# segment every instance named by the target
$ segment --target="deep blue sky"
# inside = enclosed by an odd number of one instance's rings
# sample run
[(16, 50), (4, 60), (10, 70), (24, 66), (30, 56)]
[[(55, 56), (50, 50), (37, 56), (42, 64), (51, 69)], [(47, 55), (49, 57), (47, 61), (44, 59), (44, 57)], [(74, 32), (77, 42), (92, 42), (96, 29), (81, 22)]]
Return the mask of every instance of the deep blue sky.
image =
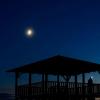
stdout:
[[(0, 84), (0, 88), (7, 88), (12, 85), (13, 81), (12, 82), (13, 75), (6, 73), (5, 74), (5, 70), (16, 67), (36, 61), (42, 59), (59, 54), (80, 59), (87, 60), (93, 62), (100, 63), (100, 1), (98, 0), (0, 0)], [(36, 33), (34, 37), (30, 39), (25, 36), (25, 29), (30, 26), (34, 28)], [(94, 76), (97, 78), (96, 81), (100, 81), (98, 77), (100, 76), (96, 75)]]

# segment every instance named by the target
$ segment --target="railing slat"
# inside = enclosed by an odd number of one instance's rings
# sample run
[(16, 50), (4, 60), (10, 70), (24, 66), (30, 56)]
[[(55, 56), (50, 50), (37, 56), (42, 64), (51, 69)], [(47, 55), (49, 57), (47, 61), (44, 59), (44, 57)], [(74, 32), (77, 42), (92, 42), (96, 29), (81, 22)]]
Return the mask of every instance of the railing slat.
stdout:
[[(47, 92), (49, 95), (55, 95), (53, 94), (57, 93), (57, 82), (53, 81), (50, 81), (49, 83), (48, 81)], [(28, 96), (29, 87), (26, 85), (22, 85), (24, 86), (19, 86), (17, 89), (17, 95), (20, 96)], [(35, 86), (34, 83), (31, 89), (32, 89), (32, 96), (37, 95), (41, 95), (42, 93), (42, 88), (40, 84), (42, 83), (38, 83), (37, 87), (35, 83)], [(70, 96), (71, 95), (75, 94), (75, 83), (73, 82), (68, 82), (68, 92)], [(94, 94), (98, 94), (99, 93), (100, 95), (100, 84), (93, 84), (93, 92)], [(59, 82), (60, 87), (59, 88), (61, 92), (67, 91), (64, 89), (66, 89), (66, 85), (67, 83), (65, 82)], [(82, 83), (77, 83), (77, 87), (79, 95), (82, 95)], [(85, 83), (84, 86), (85, 90), (85, 94), (88, 94), (89, 88), (87, 83)]]

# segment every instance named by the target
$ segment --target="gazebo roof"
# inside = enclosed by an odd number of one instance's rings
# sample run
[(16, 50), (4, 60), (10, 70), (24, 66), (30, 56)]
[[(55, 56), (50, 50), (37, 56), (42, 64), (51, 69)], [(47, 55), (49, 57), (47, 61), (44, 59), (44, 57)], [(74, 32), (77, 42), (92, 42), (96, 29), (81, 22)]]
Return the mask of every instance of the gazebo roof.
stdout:
[(81, 60), (68, 57), (64, 57), (64, 56), (57, 55), (57, 56), (52, 57), (39, 61), (35, 62), (31, 64), (29, 64), (16, 68), (6, 71), (9, 72), (16, 72), (29, 73), (33, 73), (40, 74), (44, 73), (53, 74), (59, 74), (57, 73), (62, 74), (68, 74), (72, 75), (77, 74), (85, 73), (97, 71), (100, 71), (100, 65), (95, 63), (90, 62)]

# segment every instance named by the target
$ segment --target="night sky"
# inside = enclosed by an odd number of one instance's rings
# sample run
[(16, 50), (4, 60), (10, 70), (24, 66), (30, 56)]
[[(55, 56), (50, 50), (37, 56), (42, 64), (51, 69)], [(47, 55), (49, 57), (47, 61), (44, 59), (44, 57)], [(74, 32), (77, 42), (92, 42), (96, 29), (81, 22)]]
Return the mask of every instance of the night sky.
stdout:
[[(98, 63), (100, 64), (100, 0), (0, 0), (0, 88), (0, 92), (7, 88), (12, 86), (14, 82), (13, 83), (14, 75), (12, 74), (6, 73), (5, 71), (11, 68), (19, 67), (19, 66), (30, 63), (59, 54), (62, 55), (70, 57), (76, 58), (93, 62)], [(29, 27), (33, 27), (35, 31), (35, 35), (31, 38), (28, 38), (25, 34), (25, 29)], [(92, 73), (94, 77), (95, 82), (100, 82), (100, 75)]]

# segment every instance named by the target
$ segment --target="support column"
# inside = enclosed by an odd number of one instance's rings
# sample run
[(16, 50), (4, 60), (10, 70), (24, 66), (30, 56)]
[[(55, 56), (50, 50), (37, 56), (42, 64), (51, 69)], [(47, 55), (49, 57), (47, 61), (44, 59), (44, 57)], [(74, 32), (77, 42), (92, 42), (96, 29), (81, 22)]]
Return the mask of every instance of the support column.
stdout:
[(47, 94), (47, 90), (48, 86), (47, 88), (48, 79), (48, 75), (49, 74), (45, 73), (45, 94)]
[(78, 97), (78, 93), (77, 84), (77, 74), (75, 74), (75, 100), (79, 99), (76, 97)]
[(42, 75), (42, 93), (44, 94), (45, 83), (44, 82), (44, 72)]
[(33, 85), (32, 84), (32, 76), (30, 72), (29, 74), (29, 86)]
[(68, 78), (69, 80), (68, 76), (67, 74), (67, 76), (66, 87), (66, 93), (68, 100), (69, 100), (69, 96), (68, 89), (68, 80), (69, 82)]
[(59, 74), (57, 74), (57, 91), (59, 95), (59, 84), (60, 86), (59, 81)]
[(42, 95), (41, 100), (45, 100), (45, 75), (46, 74), (42, 73)]
[(29, 73), (29, 92), (28, 90), (29, 94), (28, 92), (29, 100), (32, 100), (32, 75), (33, 74)]
[(15, 100), (18, 100), (18, 81), (19, 73), (17, 72), (15, 72)]
[(82, 91), (83, 97), (82, 95), (82, 100), (85, 100), (85, 75), (86, 74), (82, 73)]

